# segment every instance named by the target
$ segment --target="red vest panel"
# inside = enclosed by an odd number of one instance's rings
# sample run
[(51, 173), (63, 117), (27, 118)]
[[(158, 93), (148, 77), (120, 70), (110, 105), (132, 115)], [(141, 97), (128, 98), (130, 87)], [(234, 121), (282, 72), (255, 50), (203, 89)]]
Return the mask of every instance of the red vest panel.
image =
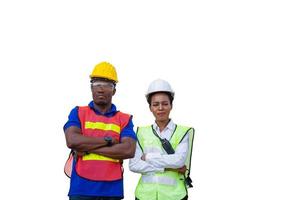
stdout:
[[(127, 114), (121, 112), (117, 112), (113, 117), (107, 117), (102, 115), (98, 115), (88, 106), (83, 107), (79, 107), (78, 113), (81, 124), (82, 134), (86, 136), (97, 137), (105, 137), (107, 136), (112, 137), (120, 141), (120, 134), (122, 130), (126, 127), (129, 121), (131, 116)], [(91, 153), (84, 156), (78, 156), (76, 166), (76, 171), (78, 175), (82, 177), (90, 180), (99, 181), (109, 181), (118, 180), (122, 178), (122, 163), (118, 160), (114, 159), (104, 156), (96, 154)]]

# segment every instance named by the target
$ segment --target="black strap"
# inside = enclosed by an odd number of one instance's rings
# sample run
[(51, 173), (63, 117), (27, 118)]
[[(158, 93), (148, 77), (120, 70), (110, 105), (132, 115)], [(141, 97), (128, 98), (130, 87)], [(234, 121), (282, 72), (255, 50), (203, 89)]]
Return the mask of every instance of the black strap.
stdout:
[(191, 180), (189, 173), (187, 177), (185, 177), (185, 182), (188, 187), (188, 188), (192, 188), (193, 187), (192, 182), (192, 178)]
[(168, 140), (164, 138), (165, 139), (160, 138), (159, 136), (154, 129), (152, 125), (152, 129), (153, 133), (160, 141), (164, 150), (169, 154), (174, 154), (175, 152), (175, 151), (172, 146)]
[(187, 166), (188, 168), (188, 172), (186, 177), (185, 175), (185, 179), (186, 185), (189, 187), (187, 188), (191, 188), (193, 187), (192, 182), (192, 180), (190, 176), (191, 169), (192, 153), (193, 149), (193, 145), (195, 130), (194, 128), (190, 128), (187, 132), (188, 133), (191, 129), (193, 132), (192, 136), (193, 136), (191, 140), (191, 144), (190, 144), (191, 146), (190, 148), (191, 150), (189, 159), (188, 157), (189, 161), (189, 166)]
[[(152, 131), (155, 136), (159, 139), (165, 151), (169, 154), (174, 154), (175, 152), (169, 141), (166, 139), (164, 139), (160, 138), (156, 131), (154, 129), (152, 125)], [(188, 188), (192, 188), (193, 187), (192, 183), (192, 179), (190, 177), (191, 160), (191, 154), (190, 157), (190, 163), (189, 161), (190, 166), (186, 166), (189, 167), (188, 170), (187, 176), (184, 175), (185, 179), (185, 182)], [(195, 129), (191, 128), (187, 130), (186, 135), (192, 129), (194, 135), (194, 130)], [(193, 136), (191, 144), (192, 145), (191, 150), (192, 152), (193, 146), (193, 142), (194, 136)], [(185, 135), (184, 136), (185, 138)]]

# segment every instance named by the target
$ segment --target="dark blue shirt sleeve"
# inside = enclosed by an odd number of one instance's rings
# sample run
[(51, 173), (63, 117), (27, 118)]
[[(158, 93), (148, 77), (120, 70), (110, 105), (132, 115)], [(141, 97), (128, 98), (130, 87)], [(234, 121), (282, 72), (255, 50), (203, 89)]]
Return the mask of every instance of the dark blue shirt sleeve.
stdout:
[(72, 126), (77, 126), (75, 127), (81, 128), (81, 124), (78, 116), (78, 106), (76, 106), (76, 107), (72, 109), (68, 117), (68, 121), (65, 124), (63, 128), (65, 133), (66, 129)]
[(124, 137), (130, 137), (135, 140), (137, 140), (136, 134), (133, 129), (134, 126), (132, 121), (132, 117), (131, 117), (126, 127), (121, 131), (120, 135), (121, 139)]

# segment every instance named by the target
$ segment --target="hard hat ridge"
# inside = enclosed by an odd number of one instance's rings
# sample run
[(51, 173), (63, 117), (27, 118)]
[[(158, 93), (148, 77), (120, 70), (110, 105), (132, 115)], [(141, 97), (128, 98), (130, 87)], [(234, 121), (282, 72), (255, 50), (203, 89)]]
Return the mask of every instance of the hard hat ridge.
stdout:
[(162, 79), (157, 79), (151, 82), (145, 95), (147, 99), (149, 95), (153, 93), (160, 92), (165, 92), (170, 93), (173, 98), (174, 98), (175, 93), (171, 87), (171, 85), (166, 81)]
[(118, 81), (118, 79), (116, 70), (114, 66), (108, 62), (101, 62), (95, 66), (90, 76), (90, 78), (102, 78), (114, 81), (116, 84)]

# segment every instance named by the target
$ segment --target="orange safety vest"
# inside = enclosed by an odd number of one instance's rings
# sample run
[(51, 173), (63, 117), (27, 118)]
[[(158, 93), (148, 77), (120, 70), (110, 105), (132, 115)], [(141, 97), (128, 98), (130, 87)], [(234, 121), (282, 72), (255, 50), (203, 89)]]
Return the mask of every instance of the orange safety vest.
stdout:
[[(78, 112), (79, 117), (81, 125), (82, 134), (86, 136), (97, 137), (106, 137), (108, 136), (116, 139), (120, 142), (120, 134), (122, 130), (126, 127), (131, 117), (130, 115), (123, 113), (118, 111), (115, 115), (111, 117), (107, 117), (102, 115), (97, 115), (88, 105), (83, 107), (79, 107)], [(90, 153), (83, 156), (78, 156), (75, 168), (78, 175), (82, 177), (90, 180), (99, 181), (109, 181), (118, 180), (122, 178), (122, 163), (121, 161), (97, 154)]]

